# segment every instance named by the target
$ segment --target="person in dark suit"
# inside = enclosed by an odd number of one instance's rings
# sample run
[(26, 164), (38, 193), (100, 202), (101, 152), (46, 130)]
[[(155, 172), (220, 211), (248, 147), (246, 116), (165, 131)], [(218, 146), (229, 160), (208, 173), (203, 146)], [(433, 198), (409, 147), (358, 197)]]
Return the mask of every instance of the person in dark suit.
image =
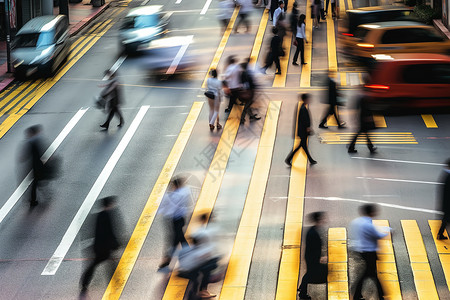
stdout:
[(373, 116), (368, 107), (367, 100), (364, 96), (361, 96), (358, 101), (357, 107), (359, 108), (359, 129), (358, 133), (354, 136), (352, 141), (349, 145), (348, 149), (348, 153), (356, 153), (357, 151), (355, 148), (355, 146), (358, 136), (365, 133), (367, 140), (367, 145), (371, 153), (375, 152), (377, 148), (373, 145), (369, 137), (369, 131), (375, 129), (376, 127)]
[(326, 262), (328, 257), (321, 255), (322, 251), (322, 240), (319, 233), (320, 229), (325, 222), (325, 212), (315, 212), (309, 215), (310, 219), (314, 225), (309, 229), (306, 235), (305, 259), (307, 267), (307, 271), (303, 277), (298, 292), (300, 299), (312, 299), (307, 293), (307, 288), (309, 283), (313, 283), (317, 284), (324, 283), (327, 281), (328, 270)]
[(109, 113), (106, 122), (99, 126), (105, 129), (103, 130), (108, 130), (110, 122), (116, 113), (120, 120), (118, 127), (123, 126), (124, 121), (121, 113), (119, 107), (122, 101), (120, 87), (115, 75), (116, 74), (109, 70), (105, 72), (105, 76), (109, 77), (109, 82), (105, 85), (105, 89), (102, 91), (101, 96), (107, 99), (107, 105), (109, 109)]
[(273, 26), (272, 31), (274, 35), (272, 38), (270, 45), (270, 50), (267, 57), (266, 61), (266, 65), (262, 68), (263, 73), (265, 73), (268, 68), (272, 66), (274, 62), (276, 66), (276, 73), (274, 74), (281, 74), (280, 60), (280, 56), (284, 56), (282, 46), (282, 40), (280, 36), (278, 34), (278, 30), (275, 26), (274, 28)]
[(293, 150), (289, 154), (285, 160), (286, 164), (291, 166), (293, 158), (296, 152), (302, 147), (311, 165), (317, 163), (311, 156), (308, 150), (307, 143), (307, 137), (312, 133), (311, 126), (311, 122), (308, 108), (305, 106), (309, 103), (310, 95), (306, 93), (300, 96), (303, 102), (299, 111), (297, 121), (297, 134), (300, 138), (300, 144)]
[(446, 165), (444, 171), (442, 183), (443, 181), (443, 184), (440, 192), (441, 202), (441, 209), (444, 213), (444, 215), (442, 219), (442, 223), (437, 236), (437, 239), (441, 240), (449, 238), (444, 235), (444, 231), (447, 225), (447, 224), (450, 220), (450, 159), (446, 161)]
[(344, 128), (345, 122), (342, 122), (339, 120), (337, 108), (338, 103), (337, 100), (338, 93), (337, 89), (337, 85), (334, 79), (335, 75), (336, 74), (330, 72), (328, 75), (327, 79), (328, 91), (328, 97), (327, 102), (329, 105), (323, 118), (319, 125), (319, 128), (329, 128), (325, 125), (327, 122), (328, 116), (333, 115), (334, 115), (335, 118), (338, 125), (338, 128)]
[(81, 289), (80, 298), (86, 295), (88, 287), (92, 279), (95, 268), (101, 263), (111, 257), (111, 253), (119, 247), (119, 242), (116, 233), (115, 223), (116, 221), (113, 214), (113, 210), (115, 205), (116, 199), (113, 195), (100, 200), (102, 204), (102, 211), (97, 215), (95, 228), (94, 247), (94, 251), (95, 257), (93, 261), (85, 271), (81, 278)]
[(31, 184), (31, 192), (30, 207), (36, 206), (38, 204), (37, 197), (37, 189), (41, 180), (43, 180), (45, 176), (45, 167), (41, 159), (43, 152), (41, 133), (42, 129), (41, 125), (35, 125), (28, 128), (25, 133), (28, 139), (23, 159), (29, 160), (34, 178)]

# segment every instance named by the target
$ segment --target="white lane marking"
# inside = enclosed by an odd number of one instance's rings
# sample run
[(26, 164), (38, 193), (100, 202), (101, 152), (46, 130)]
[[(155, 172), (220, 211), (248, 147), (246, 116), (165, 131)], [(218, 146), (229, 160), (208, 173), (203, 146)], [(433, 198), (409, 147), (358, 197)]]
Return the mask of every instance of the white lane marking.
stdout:
[(174, 3), (176, 4), (180, 4), (182, 1), (183, 0), (178, 0)]
[(142, 6), (148, 5), (146, 4), (151, 0), (145, 0), (141, 3), (141, 7)]
[(213, 0), (207, 0), (201, 12), (199, 13), (202, 15), (206, 14), (207, 11), (212, 1)]
[[(118, 59), (109, 70), (110, 71), (113, 73), (115, 73), (121, 65), (125, 60), (127, 56), (128, 55), (123, 55), (118, 58)], [(105, 75), (102, 80), (104, 81), (109, 79), (109, 77)]]
[(395, 160), (389, 159), (372, 158), (360, 157), (352, 157), (353, 159), (370, 160), (378, 161), (395, 162), (401, 163), (418, 164), (426, 165), (441, 166), (445, 166), (445, 164), (437, 163), (420, 162), (414, 161)]
[(397, 179), (385, 178), (381, 178), (363, 177), (360, 176), (355, 178), (362, 179), (372, 180), (387, 181), (397, 182), (412, 183), (430, 184), (435, 185), (440, 185), (443, 183), (437, 182), (422, 181), (410, 180)]
[[(74, 127), (89, 108), (89, 107), (85, 108), (81, 108), (72, 118), (42, 156), (41, 159), (45, 164), (51, 156), (56, 150)], [(30, 171), (25, 178), (16, 189), (0, 210), (0, 224), (25, 192), (30, 184), (31, 184), (33, 179), (32, 172)]]
[(81, 227), (89, 213), (97, 198), (107, 181), (113, 170), (144, 117), (150, 106), (142, 106), (125, 134), (117, 147), (111, 156), (97, 179), (86, 197), (63, 237), (60, 243), (41, 274), (42, 275), (54, 275), (58, 269), (71, 246)]
[(181, 48), (179, 50), (166, 73), (167, 74), (174, 74), (175, 71), (182, 58), (193, 38), (193, 35), (190, 35), (186, 37), (185, 42)]
[[(400, 209), (405, 210), (416, 211), (425, 213), (438, 214), (444, 214), (440, 211), (434, 210), (421, 208), (411, 207), (393, 204), (387, 203), (377, 202), (378, 205), (388, 207)], [(349, 202), (366, 203), (372, 203), (374, 202), (364, 200), (354, 199), (335, 197), (305, 197), (305, 199), (313, 199), (329, 201), (345, 201)]]

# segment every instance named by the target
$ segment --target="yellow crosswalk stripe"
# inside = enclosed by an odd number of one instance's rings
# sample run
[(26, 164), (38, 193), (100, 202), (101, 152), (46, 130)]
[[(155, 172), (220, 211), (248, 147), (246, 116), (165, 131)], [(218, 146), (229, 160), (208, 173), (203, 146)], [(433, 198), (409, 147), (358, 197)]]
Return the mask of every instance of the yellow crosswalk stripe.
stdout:
[(230, 36), (236, 19), (239, 12), (239, 7), (236, 7), (225, 31), (223, 35), (218, 48), (217, 49), (209, 68), (204, 79), (202, 86), (202, 88), (205, 88), (207, 79), (209, 77), (209, 73), (211, 69), (217, 69), (220, 59), (223, 53), (228, 40)]
[(334, 21), (330, 12), (326, 17), (327, 27), (327, 37), (328, 59), (328, 67), (329, 71), (333, 72), (337, 72), (337, 62), (336, 43), (335, 30)]
[[(191, 221), (186, 230), (186, 236), (189, 236), (195, 225), (200, 214), (211, 213), (218, 195), (228, 162), (229, 158), (237, 133), (239, 126), (240, 118), (242, 111), (242, 106), (234, 105), (226, 123), (215, 153), (205, 178), (191, 218)], [(162, 300), (182, 299), (178, 296), (184, 295), (188, 282), (189, 281), (178, 277), (172, 272)]]
[(384, 117), (385, 116), (377, 115), (373, 115), (374, 123), (375, 121), (375, 126), (378, 128), (386, 128), (387, 126), (386, 121)]
[[(19, 100), (14, 98), (20, 95), (23, 97), (28, 93), (31, 91), (39, 84), (40, 80), (36, 81), (31, 81), (24, 83), (21, 84), (14, 90), (4, 98), (0, 101), (1, 106), (4, 106), (0, 112), (0, 116), (1, 116), (8, 112), (21, 98), (19, 96)], [(14, 99), (11, 103), (9, 102), (13, 99)]]
[(430, 300), (439, 299), (435, 284), (428, 260), (426, 251), (420, 231), (416, 221), (414, 220), (401, 220), (405, 240), (412, 270), (413, 271), (414, 281), (419, 300)]
[[(444, 240), (437, 240), (437, 234), (441, 225), (441, 220), (428, 220), (433, 239), (435, 243), (436, 247), (443, 270), (447, 285), (447, 287), (450, 287), (450, 239)], [(444, 236), (449, 237), (447, 231), (444, 231)]]
[(261, 20), (260, 23), (252, 49), (250, 56), (250, 63), (252, 64), (256, 64), (262, 45), (262, 43), (264, 35), (268, 20), (269, 10), (265, 9)]
[(154, 220), (156, 212), (158, 208), (172, 176), (184, 150), (203, 106), (203, 102), (194, 102), (184, 124), (155, 184), (140, 217), (115, 271), (104, 294), (102, 299), (107, 300), (119, 299), (122, 292), (126, 284), (147, 236), (149, 230)]
[(306, 17), (305, 22), (306, 26), (305, 31), (307, 43), (305, 41), (304, 49), (305, 53), (304, 54), (306, 65), (302, 65), (302, 68), (300, 78), (300, 87), (311, 87), (311, 75), (312, 53), (312, 29), (313, 23), (311, 17), (311, 0), (307, 0), (306, 7)]
[[(298, 280), (300, 264), (300, 252), (301, 236), (303, 221), (303, 214), (307, 161), (306, 155), (302, 149), (295, 154), (292, 163), (288, 195), (282, 251), (279, 270), (275, 300), (296, 300)], [(298, 146), (300, 141), (298, 137), (295, 137), (294, 147)], [(299, 102), (297, 112), (301, 106), (301, 102)]]
[(427, 128), (438, 128), (438, 127), (432, 115), (426, 114), (421, 114), (422, 118)]
[[(374, 132), (369, 134), (371, 141), (375, 144), (416, 144), (418, 143), (414, 137), (411, 132)], [(319, 138), (321, 143), (332, 144), (347, 144), (351, 142), (356, 132), (345, 132), (341, 133), (337, 132), (323, 132), (325, 133), (320, 133)], [(357, 144), (366, 144), (366, 137), (360, 135), (357, 140)]]
[(219, 300), (235, 300), (244, 299), (252, 257), (257, 235), (258, 228), (262, 210), (264, 197), (265, 192), (270, 170), (274, 146), (281, 103), (281, 101), (270, 101), (263, 129), (259, 143), (258, 150), (252, 174), (242, 215), (229, 262)]
[(353, 5), (352, 0), (347, 0), (348, 10), (353, 10)]
[(340, 72), (340, 85), (342, 86), (346, 86), (347, 84), (347, 73), (345, 72)]
[(347, 243), (347, 234), (345, 228), (329, 228), (328, 233), (328, 276), (327, 280), (328, 284), (328, 299), (339, 300), (345, 300), (349, 299), (348, 274), (348, 266)]
[[(398, 278), (398, 274), (396, 264), (392, 242), (390, 233), (385, 237), (378, 241), (379, 250), (377, 252), (377, 269), (378, 277), (383, 288), (385, 294), (385, 298), (392, 300), (402, 300), (401, 292)], [(386, 220), (373, 220), (373, 224), (377, 226), (389, 227), (389, 222)]]

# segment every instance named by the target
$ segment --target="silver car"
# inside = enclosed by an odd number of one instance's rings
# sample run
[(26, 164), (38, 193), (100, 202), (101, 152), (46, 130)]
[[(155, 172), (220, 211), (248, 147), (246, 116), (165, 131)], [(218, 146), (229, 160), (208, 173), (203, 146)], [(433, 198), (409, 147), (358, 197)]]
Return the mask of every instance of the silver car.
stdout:
[(148, 6), (140, 7), (132, 9), (123, 20), (119, 32), (120, 43), (125, 53), (130, 54), (136, 53), (138, 51), (144, 46), (144, 47), (152, 40), (162, 37), (167, 31), (167, 27), (169, 22), (170, 14), (162, 12), (163, 5), (150, 5)]
[(46, 76), (51, 76), (62, 62), (67, 58), (70, 49), (69, 36), (69, 25), (68, 18), (62, 14), (57, 16), (43, 16), (34, 18), (29, 21), (19, 30), (14, 39), (11, 54), (15, 77), (21, 79), (37, 74), (42, 74)]

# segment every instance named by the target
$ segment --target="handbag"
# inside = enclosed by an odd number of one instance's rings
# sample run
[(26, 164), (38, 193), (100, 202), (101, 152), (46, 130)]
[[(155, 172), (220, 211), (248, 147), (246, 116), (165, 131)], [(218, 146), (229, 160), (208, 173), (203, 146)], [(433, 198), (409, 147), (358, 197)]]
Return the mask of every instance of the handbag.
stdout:
[(207, 90), (204, 94), (207, 98), (211, 99), (215, 99), (215, 95), (214, 92), (213, 92), (209, 90)]

